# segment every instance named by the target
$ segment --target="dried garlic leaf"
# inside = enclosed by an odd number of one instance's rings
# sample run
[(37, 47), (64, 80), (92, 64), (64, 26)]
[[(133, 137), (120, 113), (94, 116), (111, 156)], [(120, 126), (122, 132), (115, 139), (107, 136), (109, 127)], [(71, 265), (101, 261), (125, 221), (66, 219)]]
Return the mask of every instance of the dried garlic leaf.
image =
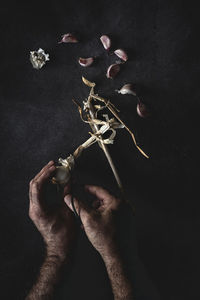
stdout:
[(95, 87), (96, 84), (93, 82), (91, 82), (84, 77), (82, 75), (82, 80), (84, 84), (90, 87)]
[(112, 103), (111, 102), (95, 94), (92, 95), (93, 98), (105, 103), (106, 105), (106, 106), (113, 115), (124, 127), (129, 133), (130, 134), (137, 149), (147, 158), (149, 158), (149, 157), (138, 145), (135, 138), (134, 134), (129, 128), (121, 119), (118, 114), (114, 106), (110, 104)]

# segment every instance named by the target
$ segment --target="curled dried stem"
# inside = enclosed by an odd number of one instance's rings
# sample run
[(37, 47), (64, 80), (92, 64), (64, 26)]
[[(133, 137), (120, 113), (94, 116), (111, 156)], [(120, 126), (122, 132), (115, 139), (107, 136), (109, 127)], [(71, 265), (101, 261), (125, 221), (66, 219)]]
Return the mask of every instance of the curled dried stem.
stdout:
[(136, 141), (134, 133), (130, 130), (130, 129), (121, 119), (118, 114), (114, 105), (108, 100), (101, 97), (96, 94), (91, 94), (91, 97), (95, 99), (105, 103), (107, 108), (109, 109), (109, 110), (115, 117), (124, 127), (129, 133), (131, 136), (136, 147), (141, 153), (141, 154), (147, 158), (149, 158), (149, 157), (138, 145)]

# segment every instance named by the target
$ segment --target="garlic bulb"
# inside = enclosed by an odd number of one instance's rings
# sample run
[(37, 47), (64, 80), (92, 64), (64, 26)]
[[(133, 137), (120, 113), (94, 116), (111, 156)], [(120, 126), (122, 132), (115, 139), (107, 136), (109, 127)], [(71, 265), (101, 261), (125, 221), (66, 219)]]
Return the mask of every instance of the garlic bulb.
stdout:
[(42, 68), (42, 67), (47, 63), (45, 62), (50, 60), (49, 58), (49, 54), (46, 54), (43, 49), (39, 48), (38, 51), (30, 51), (30, 60), (32, 64), (33, 68), (38, 69), (38, 70)]
[(54, 177), (52, 178), (52, 182), (56, 184), (56, 183), (61, 184), (62, 184), (66, 185), (69, 181), (71, 176), (69, 168), (67, 168), (63, 166), (57, 166), (56, 169), (56, 173)]

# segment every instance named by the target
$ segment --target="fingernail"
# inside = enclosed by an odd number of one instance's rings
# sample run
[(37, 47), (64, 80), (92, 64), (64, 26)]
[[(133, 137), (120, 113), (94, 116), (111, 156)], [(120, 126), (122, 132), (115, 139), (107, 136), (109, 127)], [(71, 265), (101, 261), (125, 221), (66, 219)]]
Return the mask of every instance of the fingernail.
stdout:
[(71, 195), (69, 194), (65, 196), (64, 199), (65, 203), (69, 206), (71, 206)]
[(52, 164), (53, 163), (55, 162), (51, 160), (52, 161), (49, 161), (48, 165)]

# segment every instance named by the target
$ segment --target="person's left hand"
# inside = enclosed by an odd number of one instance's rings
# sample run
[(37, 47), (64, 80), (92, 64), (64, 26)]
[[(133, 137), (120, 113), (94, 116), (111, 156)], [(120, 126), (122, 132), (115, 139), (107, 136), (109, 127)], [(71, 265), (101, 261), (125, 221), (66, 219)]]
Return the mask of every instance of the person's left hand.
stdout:
[[(49, 213), (46, 208), (48, 203), (44, 203), (44, 199), (42, 194), (43, 186), (49, 179), (52, 175), (56, 168), (53, 161), (51, 161), (30, 181), (29, 198), (30, 198), (29, 215), (32, 220), (39, 231), (43, 237), (47, 247), (47, 255), (52, 256), (50, 255), (57, 256), (60, 260), (65, 260), (66, 256), (72, 248), (75, 239), (76, 233), (76, 227), (75, 218), (71, 210), (65, 205), (63, 199), (63, 204), (58, 209), (53, 212)], [(69, 186), (66, 186), (64, 190), (64, 197), (69, 191)]]

